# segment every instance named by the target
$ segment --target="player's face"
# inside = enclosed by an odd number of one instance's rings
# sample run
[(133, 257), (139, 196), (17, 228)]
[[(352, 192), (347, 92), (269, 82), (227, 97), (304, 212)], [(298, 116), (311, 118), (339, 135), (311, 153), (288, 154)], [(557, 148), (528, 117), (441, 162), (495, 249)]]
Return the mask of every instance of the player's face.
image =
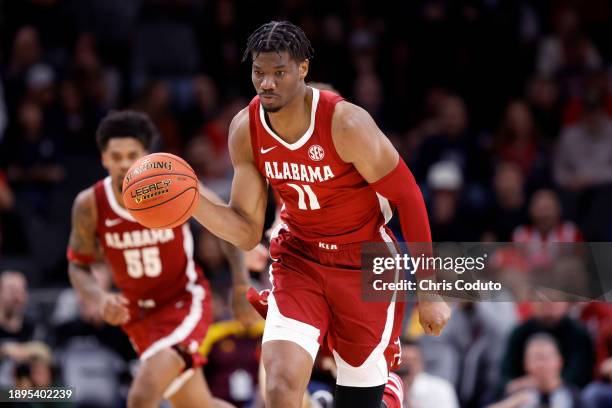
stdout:
[(123, 138), (113, 138), (108, 141), (106, 148), (102, 153), (102, 164), (108, 172), (112, 179), (114, 186), (121, 192), (123, 180), (128, 170), (135, 161), (148, 153), (144, 147), (137, 139), (129, 137)]
[(308, 72), (308, 60), (301, 62), (294, 61), (287, 51), (278, 53), (276, 52), (265, 52), (257, 54), (253, 59), (252, 66), (252, 82), (259, 96), (263, 108), (268, 112), (277, 112), (290, 102), (298, 93), (304, 85), (304, 79)]

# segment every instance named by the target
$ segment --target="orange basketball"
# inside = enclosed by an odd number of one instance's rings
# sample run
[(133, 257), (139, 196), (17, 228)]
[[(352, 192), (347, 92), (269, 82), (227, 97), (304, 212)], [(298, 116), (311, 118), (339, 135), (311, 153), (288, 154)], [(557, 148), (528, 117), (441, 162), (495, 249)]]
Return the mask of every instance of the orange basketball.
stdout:
[(128, 171), (123, 182), (123, 197), (124, 205), (133, 217), (141, 224), (149, 228), (173, 228), (186, 222), (192, 215), (199, 201), (199, 191), (197, 177), (189, 164), (179, 157), (166, 153), (155, 153), (143, 157), (134, 163)]

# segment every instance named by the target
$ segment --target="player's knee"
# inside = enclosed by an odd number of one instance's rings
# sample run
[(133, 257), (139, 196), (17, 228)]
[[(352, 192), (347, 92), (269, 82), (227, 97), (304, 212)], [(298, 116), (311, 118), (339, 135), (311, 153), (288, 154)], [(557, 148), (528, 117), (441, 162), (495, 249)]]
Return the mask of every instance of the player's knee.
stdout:
[(265, 385), (267, 398), (272, 401), (289, 396), (296, 396), (300, 394), (302, 386), (300, 379), (289, 373), (281, 371), (272, 370), (272, 372), (268, 372), (266, 376), (266, 383)]
[(144, 386), (137, 384), (133, 384), (129, 391), (128, 396), (127, 404), (128, 408), (137, 408), (152, 407), (159, 403), (159, 399), (156, 393)]

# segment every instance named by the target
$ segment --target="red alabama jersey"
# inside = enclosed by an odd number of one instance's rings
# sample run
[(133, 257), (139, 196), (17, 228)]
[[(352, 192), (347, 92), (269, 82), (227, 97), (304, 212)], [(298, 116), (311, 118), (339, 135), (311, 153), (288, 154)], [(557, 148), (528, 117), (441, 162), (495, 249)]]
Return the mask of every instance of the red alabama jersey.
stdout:
[(306, 241), (321, 241), (339, 244), (371, 240), (378, 236), (380, 227), (392, 216), (388, 201), (374, 191), (353, 165), (340, 160), (333, 143), (331, 129), (335, 105), (343, 99), (334, 93), (313, 88), (313, 92), (310, 125), (305, 134), (294, 143), (287, 143), (270, 128), (257, 95), (249, 104), (249, 117), (252, 149), (257, 167), (284, 203), (280, 218), (295, 236)]
[(130, 307), (152, 308), (160, 306), (189, 294), (191, 288), (203, 279), (201, 271), (195, 266), (193, 258), (194, 243), (188, 224), (171, 229), (149, 229), (137, 223), (127, 210), (119, 205), (112, 191), (111, 178), (107, 177), (94, 185), (98, 217), (96, 233), (105, 255), (107, 261), (113, 272), (114, 282), (130, 302)]

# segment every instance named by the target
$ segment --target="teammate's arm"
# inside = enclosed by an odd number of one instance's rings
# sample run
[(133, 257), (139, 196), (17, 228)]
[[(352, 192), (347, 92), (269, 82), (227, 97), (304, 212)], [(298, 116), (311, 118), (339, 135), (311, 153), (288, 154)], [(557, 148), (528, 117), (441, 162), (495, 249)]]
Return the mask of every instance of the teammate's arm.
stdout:
[[(415, 243), (431, 243), (431, 236), (427, 213), (422, 194), (411, 172), (390, 141), (382, 132), (368, 113), (363, 109), (347, 102), (339, 102), (336, 106), (332, 123), (332, 135), (335, 147), (341, 159), (352, 164), (364, 178), (377, 192), (393, 203), (399, 214), (402, 233), (406, 242)], [(441, 299), (431, 302), (420, 299), (419, 309), (421, 323), (426, 333), (438, 335), (450, 317), (450, 309)]]
[(93, 302), (98, 306), (102, 317), (107, 323), (114, 325), (125, 324), (129, 319), (129, 313), (127, 307), (127, 300), (119, 294), (112, 294), (105, 291), (100, 285), (90, 269), (96, 257), (96, 246), (95, 231), (97, 219), (97, 213), (93, 189), (90, 188), (81, 192), (75, 200), (72, 212), (72, 227), (69, 240), (68, 253), (69, 264), (68, 269), (69, 277), (73, 287), (84, 301)]
[(220, 238), (227, 241), (244, 250), (250, 250), (260, 242), (262, 236), (267, 200), (267, 188), (265, 180), (258, 171), (255, 165), (251, 148), (248, 109), (244, 109), (233, 118), (229, 132), (229, 147), (234, 173), (229, 204), (217, 203), (204, 191), (200, 191), (200, 202), (194, 214), (195, 219), (214, 234)]
[[(219, 239), (220, 247), (229, 264), (232, 277), (232, 294), (231, 301), (234, 318), (247, 327), (249, 327), (258, 321), (258, 316), (255, 310), (250, 304), (247, 299), (246, 294), (250, 286), (248, 269), (245, 263), (245, 255), (243, 251), (223, 239)], [(200, 192), (204, 195), (212, 202), (219, 205), (223, 204), (222, 199), (213, 191), (200, 184)]]

